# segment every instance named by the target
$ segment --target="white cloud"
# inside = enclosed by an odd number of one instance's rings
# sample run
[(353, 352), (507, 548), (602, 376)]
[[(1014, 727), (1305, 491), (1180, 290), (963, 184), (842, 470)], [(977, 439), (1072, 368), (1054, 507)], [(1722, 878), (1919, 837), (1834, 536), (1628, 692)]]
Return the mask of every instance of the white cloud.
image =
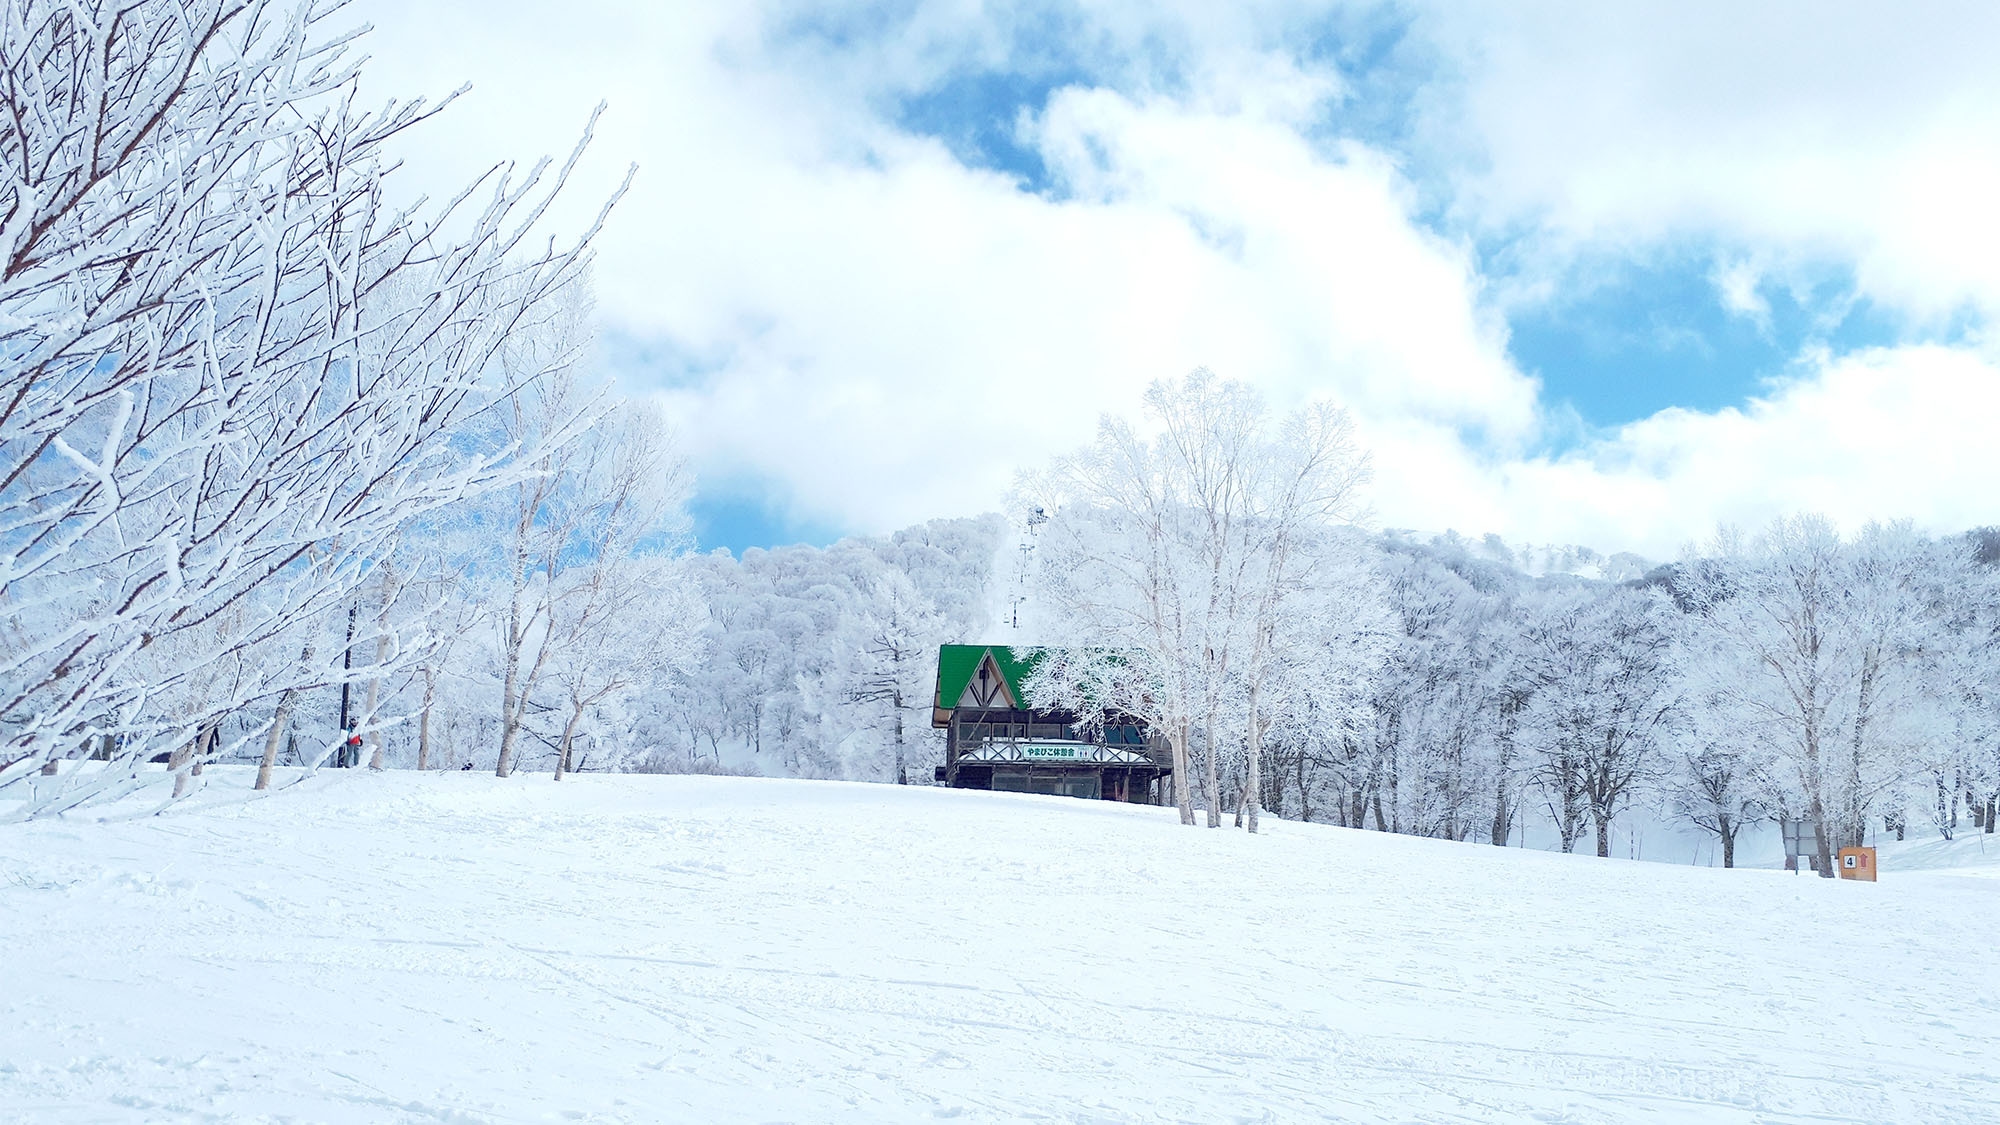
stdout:
[[(1094, 5), (1073, 30), (1110, 72), (1138, 43), (1175, 53), (1174, 79), (1064, 88), (1021, 127), (1063, 188), (1051, 198), (1027, 193), (1007, 175), (965, 167), (940, 142), (902, 132), (883, 114), (891, 99), (971, 61), (1000, 62), (1015, 47), (1000, 17), (927, 6), (902, 33), (849, 50), (773, 38), (768, 13), (750, 5), (626, 5), (578, 0), (551, 22), (542, 7), (439, 2), (373, 9), (373, 89), (441, 92), (470, 77), (474, 94), (423, 135), (409, 178), (435, 191), (489, 159), (563, 149), (599, 97), (613, 103), (562, 223), (577, 224), (634, 158), (642, 174), (600, 241), (599, 302), (612, 327), (699, 358), (700, 377), (663, 391), (706, 475), (767, 480), (804, 518), (863, 531), (992, 507), (1014, 469), (1086, 440), (1100, 411), (1132, 411), (1144, 383), (1201, 365), (1261, 384), (1279, 404), (1328, 393), (1351, 405), (1378, 457), (1380, 522), (1665, 552), (1724, 518), (1754, 523), (1785, 508), (1819, 508), (1843, 517), (1913, 515), (1946, 530), (1996, 518), (1969, 461), (1999, 382), (1989, 356), (1963, 349), (1913, 348), (1811, 360), (1767, 398), (1712, 415), (1669, 410), (1557, 459), (1530, 455), (1548, 434), (1533, 382), (1506, 359), (1506, 329), (1472, 249), (1417, 222), (1415, 196), (1395, 153), (1314, 133), (1344, 89), (1339, 77), (1271, 47), (1293, 10), (1196, 4), (1180, 16)], [(1921, 315), (2000, 296), (1996, 275), (1949, 231), (1985, 238), (1995, 220), (1970, 216), (1995, 139), (1965, 140), (1987, 109), (1948, 81), (1881, 109), (1816, 68), (1852, 62), (1866, 87), (1899, 72), (1840, 37), (1756, 72), (1758, 51), (1779, 51), (1780, 28), (1760, 14), (1714, 46), (1669, 21), (1572, 10), (1535, 26), (1441, 20), (1428, 33), (1467, 69), (1468, 127), (1485, 154), (1460, 183), (1481, 223), (1536, 223), (1557, 242), (1639, 246), (1697, 228), (1742, 244), (1715, 278), (1725, 299), (1754, 316), (1787, 254), (1848, 260), (1869, 292)]]
[(1690, 540), (1706, 539), (1720, 522), (1754, 529), (1787, 512), (1822, 512), (1851, 528), (1870, 520), (1909, 518), (1931, 531), (1948, 532), (1994, 522), (2000, 515), (1992, 495), (1991, 420), (2000, 416), (2000, 365), (1994, 357), (1966, 348), (1917, 346), (1809, 357), (1798, 376), (1744, 406), (1708, 413), (1672, 409), (1634, 423), (1573, 456), (1519, 460), (1498, 473), (1516, 532), (1532, 539), (1630, 545), (1662, 558)]
[[(1300, 134), (1339, 84), (1265, 53), (1231, 49), (1204, 59), (1177, 95), (1130, 96), (1092, 87), (1060, 91), (1026, 131), (1069, 191), (1057, 200), (1024, 193), (1009, 177), (963, 167), (937, 142), (895, 131), (854, 91), (818, 87), (814, 71), (777, 72), (756, 54), (756, 31), (728, 21), (691, 29), (646, 15), (592, 36), (593, 58), (570, 26), (505, 31), (506, 9), (487, 13), (447, 62), (486, 77), (451, 144), (490, 152), (561, 143), (563, 119), (579, 119), (599, 88), (615, 99), (599, 148), (638, 153), (642, 177), (601, 241), (599, 299), (610, 320), (632, 332), (659, 334), (722, 365), (700, 384), (666, 393), (705, 470), (777, 480), (805, 513), (870, 530), (993, 501), (1013, 470), (1087, 439), (1099, 411), (1129, 409), (1147, 382), (1201, 365), (1260, 383), (1280, 401), (1334, 393), (1365, 417), (1410, 418), (1519, 441), (1534, 429), (1534, 384), (1503, 361), (1504, 329), (1481, 311), (1470, 252), (1411, 223), (1407, 188), (1391, 160), (1357, 144), (1327, 155)], [(390, 23), (376, 49), (394, 36), (422, 36)]]
[(1283, 125), (1076, 89), (1056, 97), (1035, 131), (1045, 154), (1076, 195), (1059, 202), (1022, 194), (1000, 177), (965, 171), (928, 146), (911, 146), (878, 169), (773, 170), (794, 180), (789, 215), (707, 247), (683, 230), (681, 260), (752, 263), (735, 277), (734, 306), (774, 326), (707, 388), (672, 395), (690, 431), (724, 439), (705, 453), (790, 483), (802, 505), (867, 527), (989, 501), (1010, 470), (1085, 439), (1099, 411), (1130, 409), (1146, 381), (1201, 365), (1257, 381), (1281, 401), (1330, 392), (1367, 417), (1419, 417), (1518, 437), (1533, 428), (1533, 385), (1499, 359), (1499, 331), (1476, 314), (1476, 278), (1463, 253), (1408, 223), (1393, 168), (1359, 148), (1337, 163), (1320, 160)]
[(1706, 238), (1765, 251), (1774, 261), (1850, 267), (1863, 295), (1922, 320), (1948, 316), (1969, 301), (1990, 313), (2000, 309), (2000, 273), (1991, 269), (2000, 235), (2000, 69), (1991, 65), (2000, 37), (2000, 7), (1988, 4), (1889, 5), (1845, 0), (1807, 5), (1660, 2), (1583, 5), (1433, 5), (1416, 23), (1457, 75), (1454, 96), (1433, 99), (1427, 134), (1443, 151), (1458, 154), (1460, 201), (1471, 221), (1501, 228), (1534, 227), (1550, 250), (1612, 247), (1633, 253), (1676, 239)]
[(1748, 318), (1767, 331), (1771, 325), (1771, 309), (1768, 301), (1759, 290), (1763, 277), (1762, 270), (1751, 261), (1740, 260), (1718, 263), (1711, 276), (1723, 306), (1728, 311)]

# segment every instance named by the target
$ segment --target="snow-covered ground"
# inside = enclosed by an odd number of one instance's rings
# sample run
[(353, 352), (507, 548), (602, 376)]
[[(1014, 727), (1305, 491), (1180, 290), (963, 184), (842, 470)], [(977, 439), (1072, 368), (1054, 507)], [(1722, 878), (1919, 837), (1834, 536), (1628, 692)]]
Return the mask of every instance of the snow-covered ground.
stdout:
[(1881, 884), (1502, 850), (1271, 821), (1262, 836), (1180, 828), (1169, 811), (1027, 796), (740, 778), (547, 776), (331, 772), (265, 800), (240, 800), (249, 773), (218, 769), (198, 802), (156, 817), (0, 828), (0, 1118), (9, 1121), (916, 1121), (925, 1120), (1985, 1122), (2000, 1102), (2000, 878), (2000, 848), (1975, 840), (1890, 850)]

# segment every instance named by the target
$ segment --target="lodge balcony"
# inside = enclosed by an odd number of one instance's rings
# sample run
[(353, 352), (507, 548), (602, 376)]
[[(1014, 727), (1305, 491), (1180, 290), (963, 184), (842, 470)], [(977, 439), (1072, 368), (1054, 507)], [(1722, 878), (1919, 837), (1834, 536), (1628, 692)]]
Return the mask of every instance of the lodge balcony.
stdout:
[(1147, 739), (1137, 723), (1113, 723), (1086, 730), (1042, 712), (960, 709), (948, 727), (946, 764), (937, 770), (937, 780), (958, 787), (1054, 794), (1145, 803), (1159, 803), (1167, 791), (1163, 780), (1172, 774), (1171, 750), (1163, 740)]

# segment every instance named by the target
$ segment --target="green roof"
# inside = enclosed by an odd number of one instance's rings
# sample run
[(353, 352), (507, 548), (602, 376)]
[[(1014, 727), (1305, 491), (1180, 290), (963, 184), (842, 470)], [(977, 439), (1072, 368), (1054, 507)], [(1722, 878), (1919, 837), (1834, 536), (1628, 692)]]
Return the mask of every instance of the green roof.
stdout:
[(990, 653), (1010, 695), (1019, 704), (1025, 706), (1026, 695), (1021, 685), (1038, 661), (1034, 655), (1021, 660), (1014, 656), (1012, 647), (1004, 644), (990, 645), (944, 645), (940, 647), (935, 707), (944, 710), (954, 709), (985, 656)]

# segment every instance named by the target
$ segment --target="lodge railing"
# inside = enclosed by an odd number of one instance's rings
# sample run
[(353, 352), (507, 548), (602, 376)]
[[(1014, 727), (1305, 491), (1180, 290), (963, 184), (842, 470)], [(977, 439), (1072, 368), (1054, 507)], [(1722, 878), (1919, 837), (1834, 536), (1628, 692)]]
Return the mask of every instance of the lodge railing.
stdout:
[(959, 763), (1137, 766), (1156, 768), (1170, 768), (1172, 755), (1165, 747), (1140, 744), (1113, 744), (1093, 741), (1004, 737), (985, 739), (959, 747), (956, 759)]

